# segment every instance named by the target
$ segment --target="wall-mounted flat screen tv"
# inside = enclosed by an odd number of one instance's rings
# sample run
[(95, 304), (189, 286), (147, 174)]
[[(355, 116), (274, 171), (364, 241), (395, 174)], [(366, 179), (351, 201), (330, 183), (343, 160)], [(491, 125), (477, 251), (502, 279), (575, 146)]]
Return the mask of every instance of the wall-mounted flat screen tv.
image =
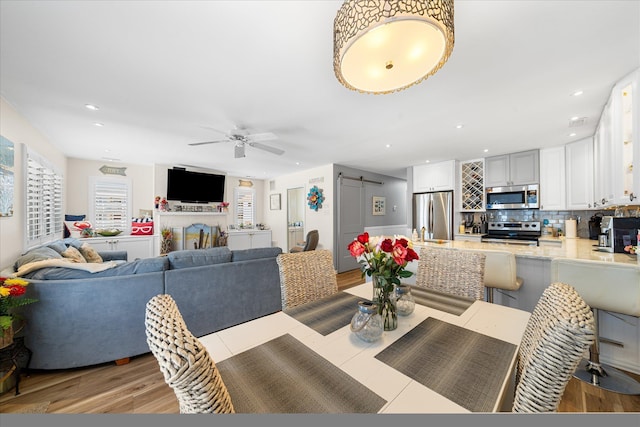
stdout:
[(167, 196), (167, 200), (189, 203), (199, 203), (224, 202), (225, 175), (213, 174), (189, 171), (182, 169), (168, 169)]

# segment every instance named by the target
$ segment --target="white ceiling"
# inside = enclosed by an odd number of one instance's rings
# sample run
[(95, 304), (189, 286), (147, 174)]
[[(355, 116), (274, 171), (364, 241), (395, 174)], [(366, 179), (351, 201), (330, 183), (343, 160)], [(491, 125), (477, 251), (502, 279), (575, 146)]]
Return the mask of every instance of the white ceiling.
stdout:
[[(640, 1), (549, 1), (499, 1), (455, 0), (455, 46), (449, 62), (434, 76), (407, 90), (387, 95), (368, 95), (350, 91), (339, 84), (332, 70), (332, 22), (342, 1), (35, 1), (0, 1), (0, 95), (67, 156), (88, 159), (118, 159), (115, 163), (189, 165), (223, 171), (233, 176), (267, 179), (324, 164), (334, 163), (401, 177), (406, 166), (455, 158), (461, 160), (558, 145), (592, 135), (613, 83), (640, 66)], [(193, 147), (189, 143), (221, 139), (234, 125), (247, 127), (251, 132), (273, 132), (280, 138), (264, 143), (287, 151), (281, 156), (248, 147), (245, 158), (234, 159), (232, 142)], [(568, 127), (572, 116), (587, 117), (584, 127)], [(99, 112), (84, 108), (87, 103), (99, 105)], [(585, 90), (581, 97), (569, 96), (577, 89)]]

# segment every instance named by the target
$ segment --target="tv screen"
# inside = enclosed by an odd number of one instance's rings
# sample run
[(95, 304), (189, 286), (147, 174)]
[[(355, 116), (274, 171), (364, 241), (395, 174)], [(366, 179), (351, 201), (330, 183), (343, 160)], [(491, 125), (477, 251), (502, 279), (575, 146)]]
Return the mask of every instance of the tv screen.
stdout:
[(221, 175), (187, 171), (180, 169), (168, 169), (167, 200), (178, 201), (190, 203), (199, 203), (220, 202), (224, 201), (225, 176)]

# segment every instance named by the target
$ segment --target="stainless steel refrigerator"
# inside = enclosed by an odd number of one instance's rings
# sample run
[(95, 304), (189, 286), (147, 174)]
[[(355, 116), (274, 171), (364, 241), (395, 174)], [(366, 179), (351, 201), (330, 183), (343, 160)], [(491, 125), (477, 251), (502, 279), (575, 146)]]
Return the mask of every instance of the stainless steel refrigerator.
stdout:
[(413, 196), (413, 226), (418, 233), (419, 237), (422, 237), (421, 228), (425, 227), (424, 239), (432, 239), (453, 240), (453, 217), (454, 213), (453, 196), (453, 191), (444, 191), (442, 192), (416, 193)]

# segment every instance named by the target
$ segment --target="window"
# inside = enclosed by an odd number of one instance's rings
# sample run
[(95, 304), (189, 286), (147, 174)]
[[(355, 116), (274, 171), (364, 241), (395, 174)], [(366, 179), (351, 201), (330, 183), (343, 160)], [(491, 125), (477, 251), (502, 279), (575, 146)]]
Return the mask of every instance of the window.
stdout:
[(235, 209), (236, 225), (243, 227), (250, 227), (254, 226), (255, 214), (255, 190), (250, 188), (236, 187), (234, 193), (235, 200), (234, 201)]
[(57, 171), (43, 158), (25, 146), (25, 197), (26, 248), (28, 248), (60, 238), (62, 234), (63, 221), (62, 214), (62, 207), (63, 199), (62, 195), (63, 179), (62, 174)]
[(131, 184), (129, 178), (111, 177), (90, 177), (89, 188), (89, 217), (94, 229), (118, 229), (128, 233), (130, 229), (132, 208), (131, 205)]

